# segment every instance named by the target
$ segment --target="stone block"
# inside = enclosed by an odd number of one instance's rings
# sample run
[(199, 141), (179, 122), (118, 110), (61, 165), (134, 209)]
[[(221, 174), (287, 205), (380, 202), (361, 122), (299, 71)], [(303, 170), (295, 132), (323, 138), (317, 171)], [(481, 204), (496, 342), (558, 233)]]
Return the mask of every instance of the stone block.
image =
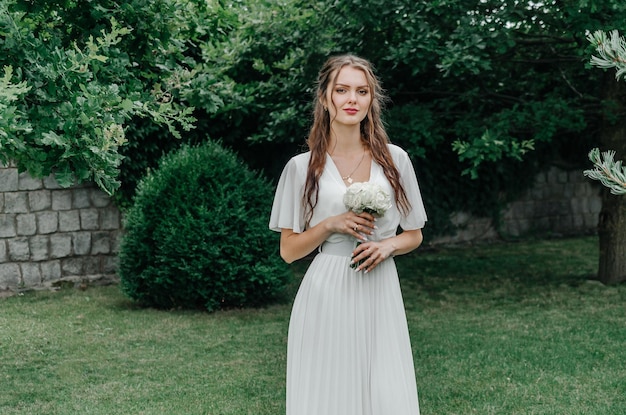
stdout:
[(0, 289), (12, 288), (16, 288), (20, 285), (21, 281), (20, 269), (18, 264), (12, 263), (5, 263), (0, 265)]
[(553, 183), (549, 183), (549, 185), (547, 191), (547, 199), (558, 199), (562, 198), (564, 194), (565, 184), (566, 183), (561, 183), (555, 182)]
[(594, 214), (598, 214), (601, 212), (602, 206), (602, 201), (600, 197), (596, 197), (589, 199), (589, 209), (590, 213)]
[(102, 270), (101, 261), (99, 257), (89, 256), (91, 257), (83, 257), (83, 271), (84, 275), (92, 275), (101, 274)]
[(110, 233), (111, 237), (111, 254), (118, 254), (119, 252), (122, 236), (123, 235), (121, 231), (115, 231), (117, 232), (112, 232)]
[(99, 213), (97, 209), (80, 209), (80, 214), (81, 230), (98, 230), (99, 226)]
[(91, 232), (76, 232), (72, 234), (73, 239), (74, 255), (88, 255), (91, 250)]
[(106, 193), (101, 190), (97, 188), (91, 188), (91, 202), (94, 207), (103, 208), (111, 205), (111, 198)]
[(554, 167), (550, 167), (546, 172), (546, 179), (546, 183), (556, 183), (558, 179), (557, 178), (559, 170), (558, 169)]
[(590, 186), (586, 183), (576, 183), (574, 186), (574, 196), (579, 197), (584, 197), (590, 195), (591, 193), (592, 195)]
[(59, 230), (62, 232), (71, 232), (80, 230), (80, 216), (78, 210), (70, 210), (68, 211), (63, 211), (59, 212)]
[(586, 228), (596, 229), (598, 225), (599, 221), (599, 214), (594, 214), (588, 213), (583, 215), (583, 221), (585, 225)]
[(3, 263), (7, 261), (8, 259), (8, 255), (6, 242), (4, 240), (0, 240), (0, 263)]
[(62, 189), (62, 188), (58, 183), (53, 174), (43, 179), (44, 188), (49, 189), (55, 190), (58, 189)]
[(30, 174), (26, 172), (18, 173), (18, 190), (37, 190), (43, 188), (43, 183), (42, 179), (33, 178)]
[(536, 211), (536, 215), (540, 217), (549, 217), (557, 215), (560, 213), (560, 206), (558, 201), (551, 200), (553, 201), (548, 201), (541, 204), (537, 207)]
[(121, 226), (120, 213), (116, 206), (108, 206), (110, 207), (100, 210), (100, 230), (119, 230)]
[(51, 192), (48, 190), (39, 190), (35, 191), (28, 192), (28, 196), (29, 206), (31, 212), (35, 212), (45, 210), (51, 208)]
[(91, 189), (85, 188), (80, 188), (78, 189), (74, 189), (73, 194), (73, 205), (72, 205), (74, 209), (80, 209), (87, 208), (91, 207), (91, 203), (90, 198)]
[(10, 192), (4, 194), (4, 209), (5, 213), (28, 213), (28, 196), (27, 192)]
[(524, 201), (517, 203), (517, 207), (515, 217), (520, 220), (533, 218), (537, 216), (537, 206), (541, 204), (532, 200), (527, 200), (529, 201)]
[(30, 259), (33, 261), (44, 261), (49, 259), (49, 236), (45, 235), (37, 235), (29, 238), (29, 245), (31, 257)]
[(5, 213), (4, 210), (4, 193), (0, 193), (0, 213)]
[(18, 190), (18, 172), (16, 168), (4, 168), (0, 170), (0, 192), (12, 192)]
[(61, 263), (57, 259), (53, 261), (48, 261), (40, 263), (42, 281), (54, 281), (59, 280), (62, 276), (61, 267)]
[(465, 212), (456, 212), (451, 215), (450, 216), (450, 222), (456, 227), (462, 227), (467, 225), (467, 224), (472, 218), (470, 214)]
[(69, 210), (72, 208), (72, 190), (58, 190), (51, 193), (52, 197), (52, 209), (56, 211)]
[(519, 231), (519, 235), (526, 233), (531, 229), (532, 221), (527, 219), (521, 219), (517, 221), (518, 231)]
[(117, 273), (118, 265), (118, 257), (113, 255), (111, 256), (107, 256), (103, 258), (102, 272), (105, 274), (113, 274)]
[(545, 195), (544, 188), (540, 187), (536, 187), (529, 190), (529, 197), (533, 200), (540, 200), (544, 199)]
[(503, 231), (511, 236), (519, 236), (521, 233), (519, 227), (517, 218), (513, 220), (507, 221), (506, 226), (507, 224), (506, 228), (503, 228)]
[(91, 253), (92, 255), (107, 254), (111, 253), (111, 243), (110, 234), (107, 232), (94, 232), (92, 235), (92, 246)]
[(584, 219), (583, 215), (576, 215), (572, 217), (573, 222), (574, 230), (578, 231), (579, 230), (584, 229)]
[(17, 231), (15, 223), (15, 214), (0, 214), (0, 237), (7, 238), (14, 237), (17, 235)]
[(565, 232), (571, 232), (575, 229), (575, 225), (574, 216), (570, 215), (564, 215), (560, 217), (560, 223), (561, 229)]
[(501, 219), (504, 221), (508, 221), (512, 219), (514, 214), (513, 212), (512, 205), (508, 205), (505, 210), (504, 209), (501, 213)]
[(20, 214), (16, 215), (16, 227), (17, 235), (24, 236), (28, 236), (35, 235), (37, 230), (36, 222), (36, 218), (35, 214), (29, 213), (25, 214)]
[(77, 257), (73, 258), (68, 258), (61, 261), (61, 272), (62, 276), (69, 276), (84, 275), (84, 266), (83, 257), (78, 258)]
[(578, 198), (576, 199), (571, 199), (570, 202), (571, 209), (570, 210), (573, 215), (579, 215), (585, 213), (587, 210), (587, 200), (582, 198)]
[(46, 211), (36, 213), (37, 220), (38, 234), (48, 234), (52, 233), (57, 232), (58, 228), (58, 212)]
[(595, 183), (589, 183), (588, 188), (588, 195), (586, 196), (593, 197), (601, 197), (601, 192), (604, 187), (599, 186)]
[(68, 257), (72, 255), (72, 236), (69, 234), (55, 234), (50, 236), (50, 258), (55, 259)]
[(21, 238), (12, 238), (7, 241), (8, 250), (8, 254), (9, 260), (14, 261), (26, 261), (30, 260), (30, 250), (29, 243), (27, 238), (19, 237)]
[(22, 281), (24, 285), (28, 287), (32, 287), (41, 285), (42, 280), (41, 271), (38, 263), (32, 262), (21, 263), (20, 265), (22, 277)]
[(546, 217), (541, 217), (537, 219), (536, 219), (534, 223), (534, 228), (538, 230), (549, 230), (551, 225), (550, 222), (550, 218)]

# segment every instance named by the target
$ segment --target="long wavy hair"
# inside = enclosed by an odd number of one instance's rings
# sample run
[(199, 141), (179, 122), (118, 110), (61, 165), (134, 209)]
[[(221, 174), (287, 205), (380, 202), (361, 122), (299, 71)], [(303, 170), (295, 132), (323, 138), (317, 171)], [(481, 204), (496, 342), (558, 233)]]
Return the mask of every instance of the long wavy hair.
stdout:
[(410, 202), (400, 181), (400, 175), (394, 163), (388, 147), (389, 140), (381, 118), (381, 112), (386, 99), (379, 81), (374, 73), (373, 67), (370, 62), (362, 58), (350, 54), (330, 57), (322, 67), (318, 75), (316, 94), (314, 100), (313, 122), (306, 143), (311, 153), (307, 174), (303, 198), (303, 203), (306, 214), (305, 218), (307, 227), (317, 204), (319, 192), (319, 180), (324, 169), (331, 138), (330, 129), (331, 124), (330, 113), (324, 109), (324, 102), (328, 88), (334, 88), (336, 78), (341, 68), (348, 66), (358, 69), (364, 72), (372, 95), (372, 99), (366, 116), (360, 124), (361, 138), (364, 146), (370, 153), (375, 162), (381, 166), (386, 177), (394, 190), (396, 203), (401, 211), (406, 214), (411, 208)]

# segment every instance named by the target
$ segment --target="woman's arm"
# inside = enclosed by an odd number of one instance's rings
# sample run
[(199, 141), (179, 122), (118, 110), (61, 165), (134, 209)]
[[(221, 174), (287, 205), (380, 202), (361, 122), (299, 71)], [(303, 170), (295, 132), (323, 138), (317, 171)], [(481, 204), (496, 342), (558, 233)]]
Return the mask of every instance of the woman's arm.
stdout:
[(316, 225), (307, 229), (301, 233), (297, 233), (290, 229), (281, 228), (280, 249), (280, 255), (288, 264), (307, 255), (320, 245), (333, 233), (342, 233), (351, 235), (364, 241), (368, 239), (362, 234), (371, 235), (374, 228), (374, 217), (367, 213), (356, 214), (352, 212), (347, 212), (340, 215), (327, 218)]

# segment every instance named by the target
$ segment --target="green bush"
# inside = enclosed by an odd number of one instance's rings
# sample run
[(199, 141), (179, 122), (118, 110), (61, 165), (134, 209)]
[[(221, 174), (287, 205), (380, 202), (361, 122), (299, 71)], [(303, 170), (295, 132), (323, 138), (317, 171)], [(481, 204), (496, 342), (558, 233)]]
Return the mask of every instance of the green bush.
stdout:
[(119, 272), (123, 291), (131, 298), (146, 306), (161, 308), (201, 308), (211, 311), (223, 308), (260, 306), (279, 299), (290, 275), (289, 267), (281, 259), (278, 252), (278, 235), (268, 229), (268, 220), (274, 191), (269, 182), (253, 172), (229, 150), (214, 142), (209, 141), (199, 146), (186, 146), (162, 158), (158, 168), (151, 172), (140, 182), (133, 204), (127, 213), (125, 221), (125, 234), (121, 243)]

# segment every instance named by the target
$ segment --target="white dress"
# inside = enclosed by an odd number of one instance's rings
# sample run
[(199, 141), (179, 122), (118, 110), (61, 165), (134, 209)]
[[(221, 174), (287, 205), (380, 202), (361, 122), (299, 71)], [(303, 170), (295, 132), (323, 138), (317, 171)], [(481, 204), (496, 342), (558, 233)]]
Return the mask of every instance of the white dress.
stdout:
[[(286, 409), (287, 415), (419, 415), (419, 408), (412, 353), (404, 307), (396, 267), (392, 258), (385, 260), (369, 273), (357, 272), (349, 267), (351, 253), (355, 246), (354, 238), (344, 234), (332, 234), (319, 249), (303, 279), (294, 302), (288, 331)], [(287, 164), (278, 183), (269, 226), (276, 231), (286, 228), (298, 233), (304, 231), (302, 196), (310, 153), (303, 153), (292, 158)], [(411, 212), (404, 217), (395, 204), (377, 222), (377, 238), (382, 239), (394, 236), (399, 225), (404, 230), (420, 229), (425, 225), (426, 217), (416, 177), (410, 159), (404, 150), (390, 143), (389, 147), (412, 206)], [(311, 221), (311, 227), (329, 216), (337, 215), (347, 211), (342, 200), (347, 188), (331, 158), (327, 156), (325, 168), (319, 183), (319, 200)], [(369, 180), (379, 183), (394, 199), (392, 189), (380, 166), (372, 161)]]

